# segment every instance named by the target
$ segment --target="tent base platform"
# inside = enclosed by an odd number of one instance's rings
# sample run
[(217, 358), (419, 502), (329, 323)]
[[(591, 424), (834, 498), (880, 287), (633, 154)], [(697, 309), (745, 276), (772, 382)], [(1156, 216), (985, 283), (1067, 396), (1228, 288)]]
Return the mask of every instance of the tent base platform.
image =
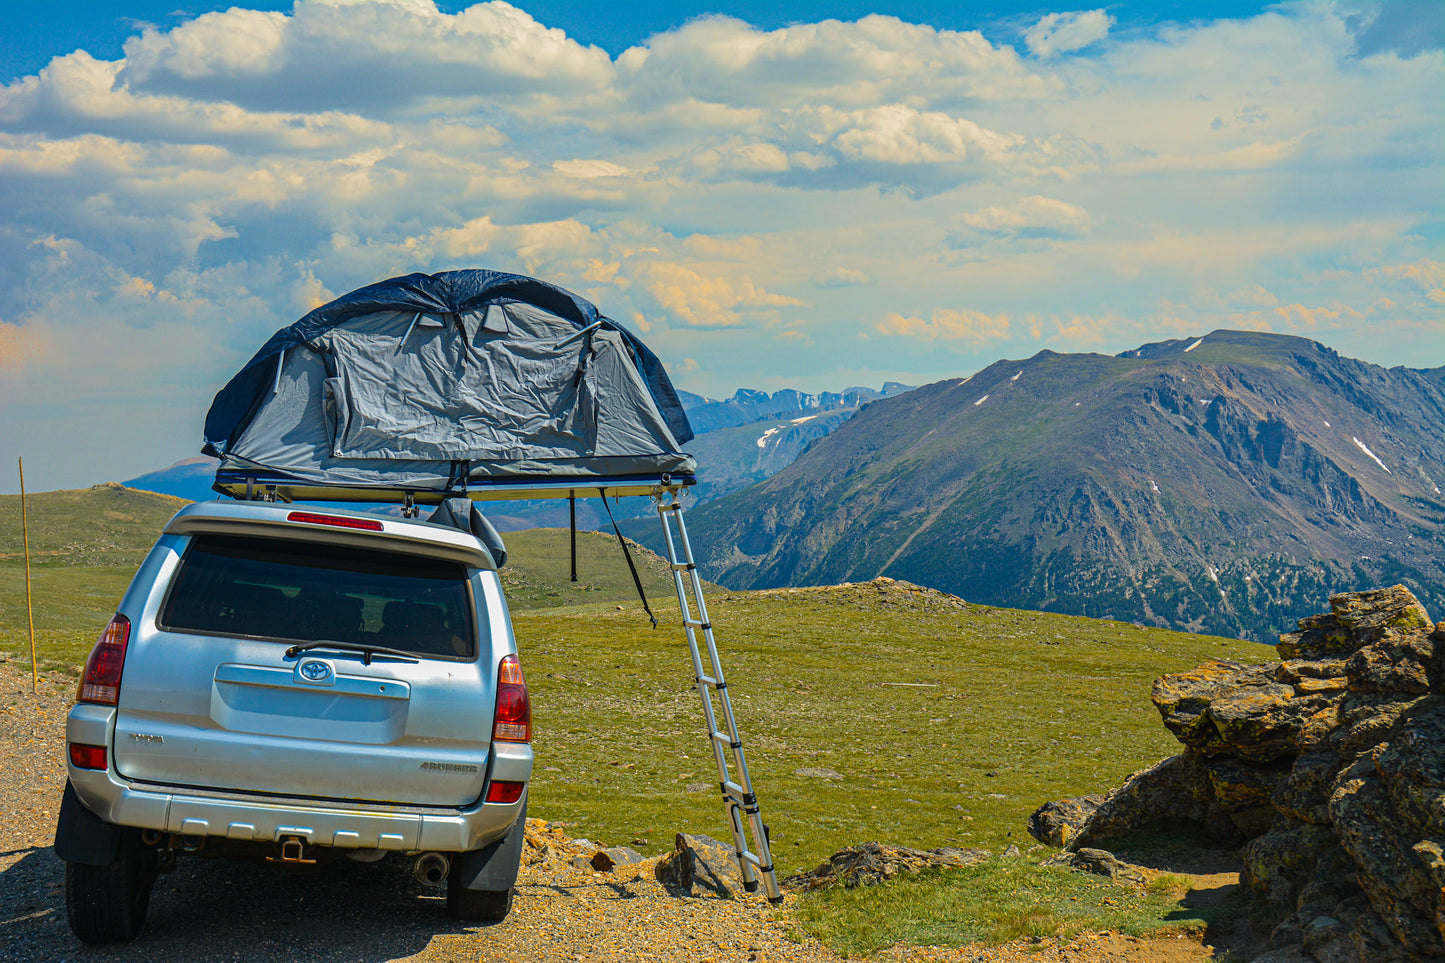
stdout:
[(435, 505), (448, 498), (462, 496), (477, 501), (501, 501), (580, 497), (656, 496), (678, 492), (697, 483), (693, 474), (559, 479), (543, 477), (469, 481), (466, 486), (445, 490), (426, 488), (351, 486), (300, 480), (273, 473), (235, 470), (217, 472), (212, 490), (235, 499), (291, 502), (380, 503)]

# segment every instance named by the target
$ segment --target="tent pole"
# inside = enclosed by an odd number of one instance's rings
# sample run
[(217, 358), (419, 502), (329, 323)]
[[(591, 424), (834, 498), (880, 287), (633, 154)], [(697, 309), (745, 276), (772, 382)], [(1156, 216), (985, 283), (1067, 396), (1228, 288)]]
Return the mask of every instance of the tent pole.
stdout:
[(571, 582), (577, 582), (576, 526), (576, 502), (575, 491), (569, 493), (570, 535), (571, 559)]
[(25, 557), (26, 601), (32, 674), (32, 693), (38, 692), (38, 672), (36, 656), (31, 587), (30, 555), (28, 539), (28, 519), (26, 507), (26, 497), (23, 473), (23, 456), (18, 461), (21, 498), (22, 527)]

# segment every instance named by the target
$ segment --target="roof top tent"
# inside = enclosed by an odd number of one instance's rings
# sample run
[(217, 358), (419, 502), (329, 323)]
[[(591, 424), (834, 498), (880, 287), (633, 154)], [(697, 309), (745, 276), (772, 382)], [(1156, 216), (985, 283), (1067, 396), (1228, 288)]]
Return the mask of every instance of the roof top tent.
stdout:
[(681, 491), (695, 482), (696, 461), (680, 448), (694, 437), (682, 405), (660, 361), (635, 335), (574, 293), (532, 278), (485, 269), (397, 277), (361, 288), (318, 308), (272, 336), (217, 395), (206, 418), (204, 453), (220, 458), (213, 488), (223, 495), (246, 500), (400, 502), (411, 515), (419, 504), (439, 504), (448, 522), (495, 539), (495, 534), (476, 512), (458, 511), (452, 497), (486, 500), (635, 495), (652, 495), (660, 518), (739, 868), (749, 891), (763, 884), (769, 899), (781, 899), (765, 830), (751, 783), (682, 514)]
[(577, 488), (632, 495), (694, 483), (695, 461), (679, 448), (693, 437), (686, 415), (660, 361), (637, 337), (580, 297), (539, 280), (484, 269), (392, 278), (343, 295), (276, 333), (217, 395), (206, 420), (204, 453), (221, 458), (214, 489), (235, 498), (255, 497), (259, 490), (282, 500), (438, 502), (449, 495), (465, 494), (475, 499), (562, 496)]

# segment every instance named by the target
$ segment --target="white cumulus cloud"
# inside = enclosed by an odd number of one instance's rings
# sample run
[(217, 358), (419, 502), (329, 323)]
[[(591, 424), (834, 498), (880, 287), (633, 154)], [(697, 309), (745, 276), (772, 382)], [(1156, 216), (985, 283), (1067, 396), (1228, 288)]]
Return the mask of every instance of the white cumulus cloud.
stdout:
[[(1438, 249), (1445, 57), (1437, 43), (1363, 44), (1360, 23), (1333, 5), (1282, 3), (1254, 16), (1115, 28), (1106, 10), (1051, 13), (1030, 26), (1023, 41), (880, 16), (761, 29), (725, 16), (696, 19), (613, 57), (501, 0), (441, 11), (432, 0), (299, 0), (285, 13), (240, 6), (136, 33), (118, 60), (59, 50), (45, 68), (0, 89), (0, 408), (29, 405), (0, 427), (0, 448), (11, 450), (23, 421), (26, 446), (109, 436), (139, 471), (193, 452), (198, 425), (155, 424), (168, 411), (196, 412), (268, 334), (327, 297), (391, 275), (479, 266), (531, 273), (571, 288), (639, 331), (669, 365), (693, 357), (683, 388), (726, 396), (742, 384), (820, 390), (892, 380), (921, 384), (1043, 349), (1117, 352), (1151, 340), (1225, 327), (1304, 332), (1347, 354), (1389, 364), (1437, 364), (1445, 280)], [(99, 434), (84, 411), (102, 397), (119, 415)], [(47, 390), (85, 402), (30, 404)], [(69, 474), (53, 483), (88, 484), (104, 477)]]
[(1087, 11), (1052, 13), (1044, 16), (1025, 32), (1025, 43), (1029, 50), (1038, 57), (1045, 58), (1080, 50), (1105, 38), (1114, 22), (1114, 18), (1103, 9)]

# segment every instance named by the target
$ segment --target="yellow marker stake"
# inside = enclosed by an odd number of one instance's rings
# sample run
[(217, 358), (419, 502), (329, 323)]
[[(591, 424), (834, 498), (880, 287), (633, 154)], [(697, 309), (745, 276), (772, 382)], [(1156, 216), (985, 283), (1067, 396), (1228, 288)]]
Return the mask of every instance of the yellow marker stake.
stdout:
[(30, 557), (28, 539), (28, 519), (26, 511), (25, 489), (23, 473), (23, 458), (18, 459), (20, 480), (22, 525), (25, 559), (26, 591), (26, 600), (32, 673), (32, 692), (38, 692), (38, 671), (36, 657), (31, 586)]

